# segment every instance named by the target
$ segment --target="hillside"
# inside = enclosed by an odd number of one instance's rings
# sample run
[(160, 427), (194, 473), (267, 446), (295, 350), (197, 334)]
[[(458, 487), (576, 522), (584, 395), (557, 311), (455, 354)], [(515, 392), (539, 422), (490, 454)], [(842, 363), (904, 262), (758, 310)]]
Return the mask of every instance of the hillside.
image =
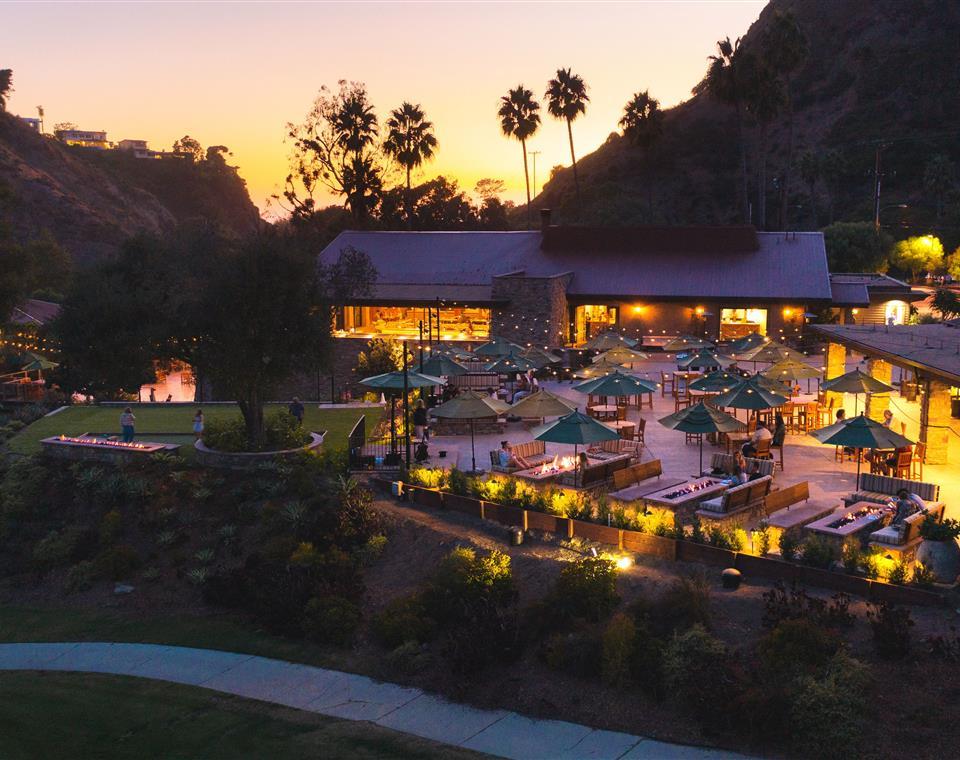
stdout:
[[(935, 191), (923, 177), (931, 159), (939, 153), (960, 162), (960, 135), (956, 127), (960, 112), (960, 4), (946, 0), (772, 0), (744, 36), (741, 49), (755, 51), (775, 12), (792, 12), (808, 43), (808, 54), (793, 73), (790, 87), (794, 105), (794, 159), (788, 163), (789, 119), (785, 109), (768, 125), (766, 180), (767, 213), (765, 225), (757, 217), (760, 129), (745, 116), (750, 201), (757, 225), (775, 230), (779, 222), (779, 183), (788, 164), (791, 168), (786, 206), (788, 228), (811, 229), (838, 220), (870, 220), (873, 216), (874, 167), (877, 141), (882, 141), (882, 220), (896, 234), (904, 229), (936, 230), (955, 242), (960, 224), (954, 177)], [(663, 136), (646, 152), (614, 132), (599, 149), (578, 161), (584, 203), (578, 215), (571, 170), (561, 170), (545, 187), (534, 206), (554, 208), (556, 218), (605, 224), (682, 223), (721, 223), (738, 221), (739, 169), (735, 110), (704, 93), (664, 112)], [(817, 158), (818, 172), (800, 174), (801, 158), (805, 152)], [(647, 89), (649, 82), (624, 83), (633, 90)], [(909, 208), (888, 208), (907, 203)]]
[(139, 232), (162, 233), (195, 218), (208, 218), (237, 233), (254, 229), (260, 216), (250, 199), (243, 181), (231, 167), (176, 160), (139, 160), (127, 153), (68, 147), (49, 137), (40, 136), (11, 115), (0, 113), (0, 182), (9, 201), (5, 204), (4, 219), (16, 239), (27, 240), (46, 230), (78, 261), (90, 260), (113, 250), (126, 238)]

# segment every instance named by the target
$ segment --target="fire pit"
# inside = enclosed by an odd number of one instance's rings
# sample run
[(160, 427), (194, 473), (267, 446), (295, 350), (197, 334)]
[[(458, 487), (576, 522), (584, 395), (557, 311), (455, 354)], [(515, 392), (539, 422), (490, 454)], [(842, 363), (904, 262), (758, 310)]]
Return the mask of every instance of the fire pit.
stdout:
[(805, 529), (813, 532), (842, 544), (846, 538), (872, 532), (882, 527), (882, 518), (885, 511), (883, 505), (869, 502), (857, 502), (852, 505), (806, 525)]
[(161, 452), (177, 453), (180, 445), (144, 441), (140, 442), (126, 442), (84, 434), (77, 436), (60, 435), (42, 439), (40, 443), (44, 452), (59, 458), (75, 460), (93, 460), (114, 463), (122, 463), (144, 456), (148, 456)]
[(647, 495), (643, 498), (649, 505), (668, 508), (682, 517), (692, 515), (702, 501), (712, 498), (727, 489), (728, 485), (725, 481), (714, 478), (696, 478), (671, 487), (665, 488)]
[(537, 482), (549, 480), (556, 477), (565, 472), (572, 472), (576, 467), (576, 459), (571, 456), (563, 456), (555, 455), (553, 459), (540, 465), (524, 470), (519, 471), (513, 474), (517, 477)]

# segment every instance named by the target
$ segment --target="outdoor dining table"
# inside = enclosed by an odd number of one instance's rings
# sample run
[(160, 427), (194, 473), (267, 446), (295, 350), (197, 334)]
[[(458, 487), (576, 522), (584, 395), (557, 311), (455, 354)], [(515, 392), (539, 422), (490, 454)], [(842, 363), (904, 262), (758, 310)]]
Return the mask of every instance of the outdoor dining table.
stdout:
[(595, 418), (600, 420), (611, 419), (611, 418), (615, 420), (618, 408), (616, 404), (603, 404), (589, 407), (589, 410)]
[(625, 420), (614, 421), (608, 422), (608, 426), (618, 430), (623, 438), (632, 439), (634, 431), (636, 427), (636, 422)]

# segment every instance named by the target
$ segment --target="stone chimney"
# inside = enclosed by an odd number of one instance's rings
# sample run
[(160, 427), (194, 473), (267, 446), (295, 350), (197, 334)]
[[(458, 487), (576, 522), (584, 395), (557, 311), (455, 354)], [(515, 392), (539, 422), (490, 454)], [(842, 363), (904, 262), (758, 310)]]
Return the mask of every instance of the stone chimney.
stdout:
[(551, 224), (551, 210), (546, 208), (540, 210), (540, 215), (541, 231), (544, 233)]

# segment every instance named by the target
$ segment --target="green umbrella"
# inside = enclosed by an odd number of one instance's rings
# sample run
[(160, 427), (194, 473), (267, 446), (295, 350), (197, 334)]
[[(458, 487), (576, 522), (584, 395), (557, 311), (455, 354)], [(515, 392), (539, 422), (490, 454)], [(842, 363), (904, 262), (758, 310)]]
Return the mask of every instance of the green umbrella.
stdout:
[[(410, 371), (398, 370), (366, 378), (360, 381), (361, 385), (381, 391), (402, 391), (408, 389), (422, 387), (439, 386), (445, 384), (441, 378)], [(390, 393), (391, 407), (391, 452), (395, 454), (396, 446), (395, 423), (395, 409), (396, 393)]]
[(770, 339), (761, 335), (757, 331), (752, 333), (733, 341), (728, 345), (727, 349), (729, 353), (734, 355), (749, 351), (758, 348)]
[(767, 388), (762, 382), (767, 379), (757, 375), (742, 381), (730, 390), (715, 397), (712, 402), (720, 407), (729, 407), (737, 409), (757, 410), (778, 407), (788, 402), (789, 398)]
[(473, 352), (461, 347), (443, 343), (434, 346), (430, 355), (443, 355), (448, 356), (457, 361), (469, 361), (478, 359)]
[(655, 393), (658, 389), (658, 385), (650, 380), (641, 379), (632, 375), (625, 374), (620, 371), (615, 371), (610, 374), (583, 382), (573, 386), (573, 390), (586, 394), (621, 397), (637, 395), (645, 393)]
[(27, 352), (26, 356), (33, 357), (25, 364), (21, 368), (25, 372), (38, 371), (38, 378), (42, 379), (42, 372), (46, 370), (51, 370), (59, 366), (59, 364), (31, 352)]
[(771, 340), (756, 348), (736, 354), (736, 358), (743, 361), (774, 363), (789, 359), (794, 361), (803, 362), (808, 358), (803, 354), (775, 341)]
[(466, 419), (470, 421), (472, 464), (472, 471), (476, 472), (475, 452), (474, 419), (495, 417), (511, 408), (506, 403), (487, 395), (467, 390), (431, 410), (433, 416), (450, 419)]
[(734, 360), (728, 357), (719, 355), (713, 351), (708, 349), (702, 349), (697, 352), (678, 362), (678, 367), (685, 369), (700, 369), (710, 367), (716, 367), (727, 368), (733, 364)]
[(663, 346), (663, 351), (668, 352), (674, 352), (703, 349), (704, 348), (713, 348), (714, 344), (704, 339), (695, 337), (690, 335), (682, 335), (671, 340)]
[(579, 469), (578, 446), (606, 440), (618, 440), (620, 436), (617, 430), (608, 426), (589, 416), (576, 410), (549, 423), (533, 428), (531, 433), (536, 440), (574, 445), (575, 467)]
[(490, 341), (481, 345), (474, 350), (474, 354), (479, 356), (492, 357), (502, 356), (515, 353), (518, 354), (523, 351), (523, 347), (513, 343), (499, 336), (492, 336)]
[(500, 374), (513, 374), (525, 372), (529, 370), (537, 368), (536, 364), (530, 360), (519, 355), (519, 353), (512, 353), (504, 356), (485, 366), (485, 370), (489, 372), (496, 372)]
[(740, 375), (728, 372), (724, 370), (716, 370), (700, 377), (690, 383), (688, 387), (692, 390), (711, 392), (727, 392), (745, 379)]
[(605, 351), (621, 346), (632, 348), (637, 345), (638, 341), (624, 336), (617, 332), (612, 330), (608, 330), (600, 333), (593, 337), (585, 343), (584, 349), (590, 350)]
[(855, 415), (856, 413), (859, 394), (883, 393), (892, 391), (893, 387), (856, 368), (852, 371), (824, 382), (821, 387), (825, 391), (830, 391), (838, 393), (849, 393), (855, 395)]
[[(823, 444), (859, 449), (895, 449), (913, 445), (914, 442), (873, 420), (861, 414), (808, 433)], [(857, 483), (859, 483), (860, 465), (860, 457), (857, 455)]]
[(616, 371), (623, 371), (625, 367), (621, 364), (600, 360), (585, 367), (579, 368), (572, 372), (573, 377), (578, 378), (594, 378), (601, 377)]
[(539, 348), (535, 346), (529, 346), (522, 351), (519, 355), (536, 363), (540, 366), (544, 366), (562, 361), (560, 358), (544, 349)]
[(809, 379), (821, 376), (821, 371), (804, 362), (788, 359), (784, 359), (772, 365), (761, 373), (763, 375), (769, 378), (778, 380), (782, 382), (787, 381), (794, 381), (802, 379)]
[(703, 472), (703, 434), (716, 433), (727, 433), (745, 430), (746, 426), (734, 417), (701, 401), (677, 412), (660, 419), (659, 422), (667, 428), (693, 434), (699, 435), (699, 472)]
[(416, 372), (426, 375), (450, 377), (464, 375), (469, 373), (468, 369), (448, 356), (441, 354), (435, 354), (425, 359), (423, 363), (416, 368)]
[(605, 361), (621, 364), (628, 364), (649, 358), (649, 354), (633, 350), (623, 345), (621, 345), (606, 351), (593, 358), (592, 362)]
[(541, 390), (518, 401), (510, 407), (510, 412), (516, 416), (528, 418), (541, 418), (565, 415), (574, 410), (574, 404), (547, 391)]

